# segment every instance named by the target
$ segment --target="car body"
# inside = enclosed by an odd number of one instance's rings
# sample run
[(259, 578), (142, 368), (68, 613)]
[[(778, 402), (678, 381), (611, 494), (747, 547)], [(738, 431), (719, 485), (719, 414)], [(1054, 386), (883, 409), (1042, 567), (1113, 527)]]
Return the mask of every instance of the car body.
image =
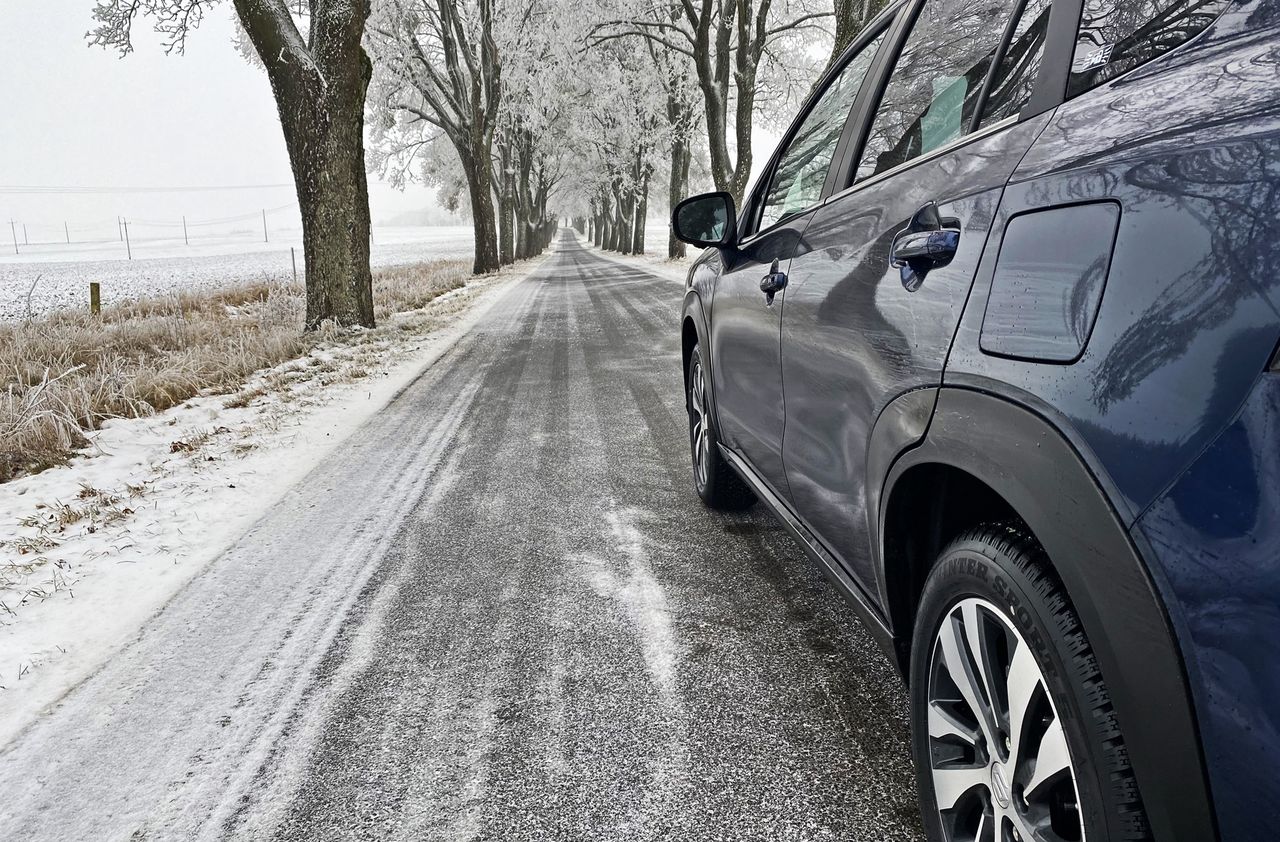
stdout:
[[(907, 672), (916, 607), (932, 562), (949, 539), (977, 522), (1014, 517), (1044, 549), (1097, 654), (1155, 840), (1271, 840), (1280, 821), (1280, 201), (1280, 1), (992, 3), (1005, 17), (974, 21), (1001, 33), (985, 78), (960, 79), (932, 100), (940, 123), (965, 116), (959, 137), (921, 116), (894, 146), (881, 141), (881, 110), (892, 110), (896, 66), (914, 29), (951, 0), (898, 0), (868, 27), (818, 86), (738, 214), (727, 196), (731, 230), (696, 242), (709, 247), (690, 271), (682, 318), (686, 373), (694, 347), (706, 349), (707, 410), (717, 427), (719, 452), (848, 596), (887, 653)], [(787, 159), (846, 70), (857, 88), (815, 187), (799, 188)], [(1014, 112), (987, 123), (982, 115), (1004, 85), (996, 69), (1025, 42)], [(1105, 20), (1118, 9), (1141, 21), (1130, 35), (1108, 42)], [(773, 213), (783, 173), (804, 201)], [(1140, 49), (1135, 43), (1166, 24), (1166, 42)]]

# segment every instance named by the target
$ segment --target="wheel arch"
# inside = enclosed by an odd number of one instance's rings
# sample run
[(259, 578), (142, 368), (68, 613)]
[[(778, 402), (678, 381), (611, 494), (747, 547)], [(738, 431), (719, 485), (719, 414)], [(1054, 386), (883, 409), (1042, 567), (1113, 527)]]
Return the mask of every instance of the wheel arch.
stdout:
[(898, 457), (881, 488), (876, 539), (882, 590), (899, 657), (909, 652), (912, 627), (923, 581), (945, 542), (975, 520), (1015, 520), (1041, 544), (1074, 607), (1106, 678), (1156, 839), (1210, 840), (1216, 838), (1199, 736), (1181, 654), (1158, 592), (1139, 552), (1083, 456), (1044, 418), (1003, 398), (967, 389), (943, 388), (924, 440)]
[[(695, 345), (701, 345), (707, 349), (710, 335), (709, 327), (700, 296), (695, 289), (690, 288), (686, 292), (682, 306), (681, 328), (682, 362), (681, 370), (687, 412), (689, 387), (688, 376), (690, 359)], [(711, 414), (715, 418), (715, 400), (714, 373), (710, 364), (711, 357), (708, 352), (704, 357), (704, 375), (707, 379), (707, 397)]]

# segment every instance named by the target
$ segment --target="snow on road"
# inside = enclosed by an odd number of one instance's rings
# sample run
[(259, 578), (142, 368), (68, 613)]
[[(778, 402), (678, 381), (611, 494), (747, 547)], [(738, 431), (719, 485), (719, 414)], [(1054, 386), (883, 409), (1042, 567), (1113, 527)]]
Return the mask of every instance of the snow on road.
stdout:
[[(439, 332), (418, 336), (396, 334), (375, 366), (363, 355), (358, 363), (369, 375), (349, 383), (327, 383), (325, 374), (297, 380), (287, 393), (272, 392), (244, 407), (229, 407), (227, 396), (201, 397), (152, 417), (112, 420), (90, 434), (90, 451), (67, 466), (0, 485), (0, 566), (14, 572), (31, 562), (52, 559), (24, 577), (10, 574), (0, 579), (0, 747), (128, 640), (145, 621), (301, 479), (468, 330), (500, 295), (529, 265), (494, 279), (481, 280), (436, 299), (427, 307)], [(304, 374), (307, 364), (338, 371), (348, 349), (337, 346), (279, 366), (275, 372)], [(82, 518), (63, 525), (69, 511), (93, 509)]]
[[(269, 243), (254, 235), (198, 239), (188, 246), (180, 239), (140, 241), (132, 244), (133, 260), (127, 259), (125, 243), (116, 241), (92, 243), (34, 245), (22, 248), (22, 254), (0, 253), (0, 321), (24, 318), (29, 308), (36, 313), (58, 308), (87, 307), (89, 282), (100, 282), (103, 305), (126, 299), (161, 295), (189, 289), (204, 289), (252, 281), (284, 281), (292, 278), (293, 264), (290, 249), (295, 249), (299, 274), (305, 270), (299, 231), (280, 231)], [(473, 238), (470, 226), (442, 226), (436, 227), (375, 229), (370, 259), (374, 268), (446, 258), (465, 258), (472, 254)]]

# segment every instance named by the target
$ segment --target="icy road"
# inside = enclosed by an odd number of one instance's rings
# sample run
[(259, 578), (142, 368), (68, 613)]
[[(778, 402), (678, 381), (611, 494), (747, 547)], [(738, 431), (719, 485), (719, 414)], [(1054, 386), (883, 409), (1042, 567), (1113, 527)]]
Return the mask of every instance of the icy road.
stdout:
[(0, 839), (283, 839), (893, 840), (919, 838), (902, 688), (849, 609), (767, 513), (722, 516), (704, 510), (691, 490), (682, 399), (677, 317), (682, 288), (677, 282), (591, 254), (564, 233), (554, 253), (535, 274), (511, 288), (482, 322), (186, 588), (117, 656), (0, 752)]

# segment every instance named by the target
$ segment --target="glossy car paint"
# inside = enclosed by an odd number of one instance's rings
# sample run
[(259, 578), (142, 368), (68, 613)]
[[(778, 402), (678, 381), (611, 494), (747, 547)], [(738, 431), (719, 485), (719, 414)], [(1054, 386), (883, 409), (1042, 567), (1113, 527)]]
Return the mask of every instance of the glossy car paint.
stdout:
[(1073, 363), (1082, 354), (1092, 332), (1110, 268), (1120, 216), (1120, 206), (1113, 202), (1095, 202), (1039, 210), (1011, 219), (1001, 243), (981, 331), (980, 346), (985, 353), (1041, 362)]
[(1259, 380), (1241, 413), (1187, 473), (1143, 516), (1138, 525), (1158, 558), (1167, 590), (1175, 596), (1183, 637), (1189, 652), (1206, 753), (1217, 784), (1214, 791), (1223, 840), (1274, 838), (1280, 823), (1280, 694), (1280, 493), (1280, 374), (1267, 374)]
[[(782, 321), (782, 378), (787, 385), (786, 426), (783, 454), (794, 505), (804, 520), (869, 592), (875, 593), (878, 586), (867, 549), (869, 539), (865, 480), (871, 428), (886, 406), (902, 393), (941, 384), (943, 367), (1004, 185), (1048, 118), (1043, 117), (1008, 127), (940, 155), (914, 162), (906, 170), (848, 190), (820, 208), (805, 232), (790, 271), (791, 280)], [(890, 244), (917, 211), (928, 202), (937, 203), (940, 215), (960, 220), (959, 249), (949, 264), (932, 269), (909, 287), (889, 261)]]
[(768, 305), (759, 283), (778, 260), (778, 270), (789, 275), (791, 259), (811, 215), (805, 214), (790, 219), (723, 255), (710, 317), (712, 366), (720, 375), (714, 383), (718, 427), (722, 442), (743, 454), (782, 497), (789, 497), (782, 460), (782, 445), (785, 418), (779, 336), (780, 324), (789, 288), (776, 293), (772, 305)]
[[(801, 298), (823, 276), (833, 290), (877, 242), (858, 239), (859, 209), (843, 210), (844, 228), (836, 222), (839, 195), (820, 208), (798, 247), (780, 326), (786, 428), (781, 445), (793, 499), (769, 498), (814, 557), (846, 540), (840, 560), (871, 580), (856, 597), (892, 652), (890, 594), (904, 585), (885, 535), (898, 483), (911, 469), (936, 464), (958, 467), (995, 489), (1032, 528), (1057, 564), (1105, 671), (1157, 840), (1270, 840), (1280, 824), (1280, 407), (1280, 374), (1266, 372), (1280, 334), (1280, 127), (1280, 1), (1237, 2), (1193, 42), (1061, 105), (1041, 86), (1035, 99), (1043, 128), (1015, 168), (987, 225), (989, 232), (968, 293), (938, 388), (909, 340), (890, 366), (869, 351), (886, 320), (880, 297), (897, 274), (863, 268), (877, 294), (849, 295), (820, 313), (824, 296)], [(1121, 209), (1116, 245), (1097, 318), (1079, 359), (1046, 362), (985, 354), (979, 340), (1000, 248), (1009, 221), (1024, 212), (1110, 201)], [(701, 301), (719, 288), (714, 255), (693, 270), (690, 300)], [(929, 317), (894, 309), (892, 327), (904, 336), (933, 335)], [(911, 194), (916, 165), (893, 175), (887, 185)], [(1045, 73), (1071, 49), (1050, 43)], [(885, 231), (902, 222), (912, 207), (886, 216)], [(946, 192), (974, 202), (985, 190)], [(750, 476), (757, 468), (739, 453), (732, 456)], [(733, 367), (737, 359), (723, 353), (712, 368)], [(855, 487), (840, 487), (834, 460)], [(851, 535), (867, 522), (863, 548)], [(885, 410), (866, 409), (874, 392)], [(842, 522), (836, 498), (850, 500)]]

